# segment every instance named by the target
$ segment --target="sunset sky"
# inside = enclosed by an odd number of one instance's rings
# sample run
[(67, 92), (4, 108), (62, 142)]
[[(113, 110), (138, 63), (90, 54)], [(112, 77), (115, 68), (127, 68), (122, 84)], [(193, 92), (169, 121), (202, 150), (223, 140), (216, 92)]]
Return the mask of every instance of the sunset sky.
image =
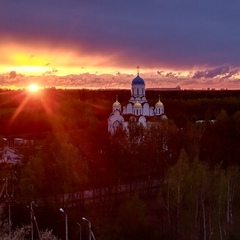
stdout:
[(144, 79), (147, 87), (151, 88), (179, 86), (184, 89), (196, 89), (217, 88), (240, 89), (240, 0), (226, 0), (137, 0), (121, 1), (99, 0), (43, 0), (39, 1), (25, 0), (9, 0), (0, 2), (0, 87), (21, 88), (33, 82), (40, 86), (74, 88), (88, 87), (93, 88), (129, 88), (132, 80), (137, 72), (136, 66), (140, 65), (140, 74)]

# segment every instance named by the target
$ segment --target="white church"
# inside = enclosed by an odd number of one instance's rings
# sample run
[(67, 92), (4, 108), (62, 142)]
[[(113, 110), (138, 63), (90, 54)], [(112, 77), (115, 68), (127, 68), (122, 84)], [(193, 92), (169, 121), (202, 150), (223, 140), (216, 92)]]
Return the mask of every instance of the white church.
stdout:
[(127, 105), (122, 107), (121, 104), (118, 100), (118, 97), (113, 104), (112, 111), (108, 120), (108, 131), (113, 134), (118, 127), (123, 127), (127, 129), (129, 120), (134, 117), (136, 121), (146, 127), (154, 120), (152, 119), (160, 118), (167, 121), (167, 117), (164, 114), (164, 106), (160, 99), (156, 102), (155, 107), (150, 106), (146, 98), (145, 91), (145, 81), (140, 77), (138, 72), (136, 77), (132, 80), (131, 89), (131, 96), (129, 101)]

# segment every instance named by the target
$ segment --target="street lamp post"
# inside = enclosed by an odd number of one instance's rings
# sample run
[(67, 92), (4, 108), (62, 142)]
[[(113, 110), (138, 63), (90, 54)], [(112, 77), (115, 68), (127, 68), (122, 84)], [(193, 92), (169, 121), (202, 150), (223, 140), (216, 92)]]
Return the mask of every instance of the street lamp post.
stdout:
[(66, 235), (65, 239), (68, 240), (68, 223), (67, 212), (66, 214), (63, 208), (58, 209), (63, 213), (65, 213), (65, 235)]
[(79, 227), (79, 240), (81, 240), (81, 227), (80, 223), (77, 223), (77, 224)]
[(6, 196), (5, 194), (6, 201), (8, 204), (8, 222), (9, 232), (9, 236), (11, 236), (11, 196), (8, 191), (8, 177), (4, 178), (6, 179), (2, 179), (5, 180), (5, 184)]
[(87, 219), (84, 217), (81, 219), (87, 221), (89, 230), (88, 234), (89, 232), (89, 240), (91, 240), (91, 231), (92, 233), (91, 228), (91, 222)]

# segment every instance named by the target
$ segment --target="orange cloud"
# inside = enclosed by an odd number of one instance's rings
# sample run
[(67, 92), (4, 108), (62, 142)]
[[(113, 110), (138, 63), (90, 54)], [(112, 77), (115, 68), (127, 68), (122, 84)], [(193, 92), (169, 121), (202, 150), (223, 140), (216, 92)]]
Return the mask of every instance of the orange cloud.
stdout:
[(117, 56), (108, 54), (104, 55), (98, 53), (92, 54), (94, 53), (88, 54), (85, 50), (78, 48), (80, 47), (68, 46), (61, 47), (57, 46), (53, 46), (44, 42), (25, 42), (27, 43), (19, 42), (15, 42), (8, 39), (2, 40), (0, 42), (0, 73), (6, 72), (15, 71), (22, 74), (29, 75), (33, 74), (38, 75), (44, 74), (46, 72), (51, 72), (52, 68), (56, 69), (55, 74), (59, 75), (76, 74), (87, 72), (94, 73), (98, 72), (105, 73), (111, 73), (117, 70), (113, 63), (114, 63)]

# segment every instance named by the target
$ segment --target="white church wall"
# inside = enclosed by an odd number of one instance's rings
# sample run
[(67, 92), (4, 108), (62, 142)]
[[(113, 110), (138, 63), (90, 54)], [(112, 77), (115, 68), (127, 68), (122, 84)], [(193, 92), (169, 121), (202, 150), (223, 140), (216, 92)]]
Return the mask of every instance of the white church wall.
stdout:
[(156, 107), (154, 111), (156, 115), (162, 115), (164, 112), (163, 107)]
[(141, 108), (137, 107), (139, 108), (134, 108), (134, 115), (140, 116), (141, 114), (142, 116), (142, 108)]
[(114, 106), (113, 108), (113, 112), (115, 112), (117, 110), (121, 112), (121, 107), (117, 106)]
[(108, 121), (108, 131), (112, 132), (116, 131), (113, 129), (116, 128), (116, 124), (114, 123), (119, 122), (119, 124), (122, 124), (124, 122), (124, 118), (123, 117), (117, 109), (109, 118)]
[(149, 111), (150, 107), (148, 103), (144, 103), (146, 104), (143, 104), (143, 115), (145, 116), (149, 116), (150, 114), (150, 109)]
[(127, 109), (126, 113), (129, 114), (133, 114), (133, 107), (131, 103), (128, 103), (127, 105)]
[(162, 107), (161, 110), (161, 114), (164, 114), (164, 107)]

